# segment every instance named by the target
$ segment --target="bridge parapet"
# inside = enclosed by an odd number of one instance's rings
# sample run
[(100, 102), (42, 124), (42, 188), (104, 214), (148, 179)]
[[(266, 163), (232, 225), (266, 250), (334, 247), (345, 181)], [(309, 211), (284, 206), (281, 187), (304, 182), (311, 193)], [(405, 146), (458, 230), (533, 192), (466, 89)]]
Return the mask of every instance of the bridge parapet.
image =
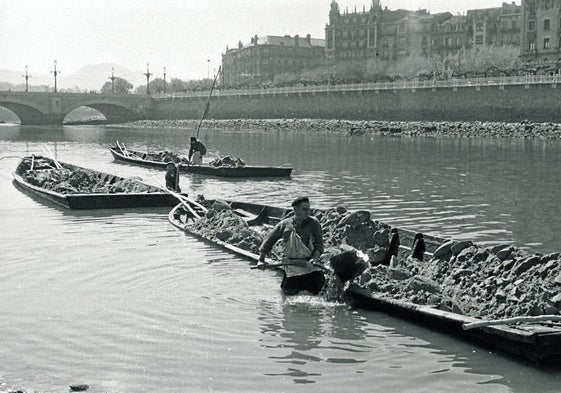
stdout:
[(13, 111), (20, 119), (23, 124), (31, 124), (35, 125), (46, 124), (61, 124), (67, 114), (81, 106), (91, 107), (101, 112), (109, 122), (131, 121), (150, 117), (155, 102), (151, 96), (134, 94), (122, 95), (87, 93), (62, 93), (40, 92), (22, 92), (2, 91), (0, 95), (0, 105)]

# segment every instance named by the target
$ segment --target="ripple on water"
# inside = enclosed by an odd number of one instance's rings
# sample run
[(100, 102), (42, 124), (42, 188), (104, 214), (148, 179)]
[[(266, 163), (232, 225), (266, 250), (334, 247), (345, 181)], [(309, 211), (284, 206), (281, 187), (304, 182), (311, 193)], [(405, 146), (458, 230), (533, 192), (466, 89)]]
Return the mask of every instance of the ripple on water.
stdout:
[[(14, 188), (10, 175), (18, 160), (0, 160), (0, 241), (3, 257), (0, 264), (0, 338), (0, 355), (5, 361), (0, 379), (16, 389), (61, 391), (78, 381), (90, 384), (92, 392), (215, 391), (273, 392), (378, 391), (455, 392), (556, 391), (561, 377), (558, 373), (544, 373), (450, 337), (381, 313), (351, 310), (347, 306), (304, 296), (283, 298), (279, 290), (279, 273), (249, 270), (249, 263), (178, 232), (167, 221), (167, 209), (137, 209), (130, 211), (69, 211), (48, 205)], [(560, 233), (555, 220), (550, 220), (554, 203), (543, 193), (535, 193), (560, 175), (561, 145), (547, 144), (545, 156), (536, 157), (527, 144), (508, 145), (504, 160), (496, 161), (496, 148), (467, 141), (424, 139), (353, 138), (344, 155), (340, 154), (347, 137), (309, 136), (296, 132), (272, 134), (223, 134), (205, 130), (205, 139), (213, 155), (219, 151), (246, 158), (247, 163), (263, 165), (291, 162), (296, 170), (291, 180), (234, 181), (182, 175), (181, 186), (190, 193), (286, 206), (296, 195), (309, 194), (315, 207), (330, 208), (340, 203), (351, 209), (368, 209), (377, 219), (424, 232), (489, 244), (499, 241), (553, 250), (559, 239), (541, 235)], [(124, 176), (139, 176), (152, 182), (163, 177), (163, 171), (114, 163), (106, 148), (118, 139), (132, 149), (188, 150), (185, 131), (114, 130), (101, 127), (27, 128), (0, 132), (0, 152), (19, 155), (40, 151), (40, 143), (48, 143), (61, 160)], [(521, 201), (537, 200), (529, 205), (505, 196), (504, 189)], [(315, 154), (302, 155), (294, 146), (302, 146)], [(491, 166), (500, 176), (487, 171)]]

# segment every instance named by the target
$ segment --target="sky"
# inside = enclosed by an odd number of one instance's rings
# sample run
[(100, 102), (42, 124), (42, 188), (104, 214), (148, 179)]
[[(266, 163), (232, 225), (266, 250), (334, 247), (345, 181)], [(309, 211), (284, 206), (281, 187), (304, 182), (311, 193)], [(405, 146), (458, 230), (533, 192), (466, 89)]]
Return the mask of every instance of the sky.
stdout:
[[(57, 59), (58, 67), (67, 75), (88, 64), (115, 63), (132, 70), (146, 71), (146, 64), (150, 63), (150, 71), (158, 78), (166, 66), (168, 78), (197, 79), (212, 75), (221, 63), (221, 55), (228, 47), (235, 47), (239, 40), (246, 44), (252, 36), (310, 34), (314, 38), (323, 38), (331, 0), (99, 0), (0, 0), (0, 69), (23, 71), (26, 64), (32, 72), (47, 73), (53, 69), (53, 60)], [(474, 0), (382, 0), (382, 6), (391, 9), (403, 8), (414, 10), (426, 8), (432, 13), (447, 11), (464, 13), (468, 9), (498, 7), (503, 1)], [(338, 0), (341, 10), (368, 9), (372, 0)]]

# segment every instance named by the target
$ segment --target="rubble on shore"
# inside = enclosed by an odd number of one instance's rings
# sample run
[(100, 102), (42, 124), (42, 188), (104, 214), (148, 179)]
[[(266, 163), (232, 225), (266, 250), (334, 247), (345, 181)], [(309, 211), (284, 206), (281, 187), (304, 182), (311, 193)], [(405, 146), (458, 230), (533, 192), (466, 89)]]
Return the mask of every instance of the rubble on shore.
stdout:
[[(445, 121), (434, 122), (424, 121), (333, 120), (321, 119), (206, 119), (204, 125), (205, 129), (210, 129), (234, 131), (299, 131), (329, 133), (340, 133), (352, 135), (381, 135), (419, 137), (458, 137), (473, 138), (477, 137), (498, 138), (546, 139), (561, 139), (561, 124), (555, 123), (534, 123), (527, 121), (516, 123), (469, 121), (457, 121), (453, 122)], [(155, 129), (196, 128), (198, 120), (142, 120), (136, 122), (112, 125), (109, 127), (122, 128), (146, 128)]]
[[(521, 316), (559, 315), (561, 308), (561, 252), (544, 255), (538, 253), (532, 254), (508, 245), (501, 245), (489, 248), (480, 247), (469, 241), (446, 241), (435, 250), (432, 259), (423, 261), (411, 258), (407, 252), (400, 252), (395, 265), (390, 266), (385, 263), (390, 241), (390, 226), (372, 220), (369, 213), (365, 211), (348, 212), (343, 206), (315, 214), (323, 227), (325, 248), (333, 248), (345, 244), (353, 247), (367, 255), (370, 266), (355, 282), (381, 296), (428, 306), (465, 315), (490, 319)], [(269, 228), (249, 227), (246, 221), (232, 210), (226, 202), (216, 202), (202, 219), (190, 225), (191, 230), (213, 239), (218, 239), (257, 254), (261, 243)], [(276, 245), (271, 254), (273, 259), (282, 254), (282, 241)]]

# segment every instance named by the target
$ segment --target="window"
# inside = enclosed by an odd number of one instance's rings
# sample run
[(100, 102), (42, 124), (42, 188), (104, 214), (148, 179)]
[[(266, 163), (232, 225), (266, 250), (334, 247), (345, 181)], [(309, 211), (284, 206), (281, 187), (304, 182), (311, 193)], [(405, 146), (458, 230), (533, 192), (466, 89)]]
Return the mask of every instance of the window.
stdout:
[(549, 49), (550, 47), (550, 39), (549, 37), (545, 37), (543, 41), (543, 48), (545, 49)]
[(552, 8), (552, 1), (550, 0), (545, 0), (544, 3), (544, 7), (545, 9), (549, 9)]
[(536, 45), (535, 42), (529, 42), (529, 50), (534, 51), (536, 49)]
[(534, 21), (529, 21), (528, 28), (529, 31), (535, 31), (536, 27), (536, 22)]
[(549, 19), (545, 19), (544, 22), (544, 30), (550, 30), (550, 21)]
[(475, 40), (475, 44), (483, 44), (483, 35), (476, 35)]

